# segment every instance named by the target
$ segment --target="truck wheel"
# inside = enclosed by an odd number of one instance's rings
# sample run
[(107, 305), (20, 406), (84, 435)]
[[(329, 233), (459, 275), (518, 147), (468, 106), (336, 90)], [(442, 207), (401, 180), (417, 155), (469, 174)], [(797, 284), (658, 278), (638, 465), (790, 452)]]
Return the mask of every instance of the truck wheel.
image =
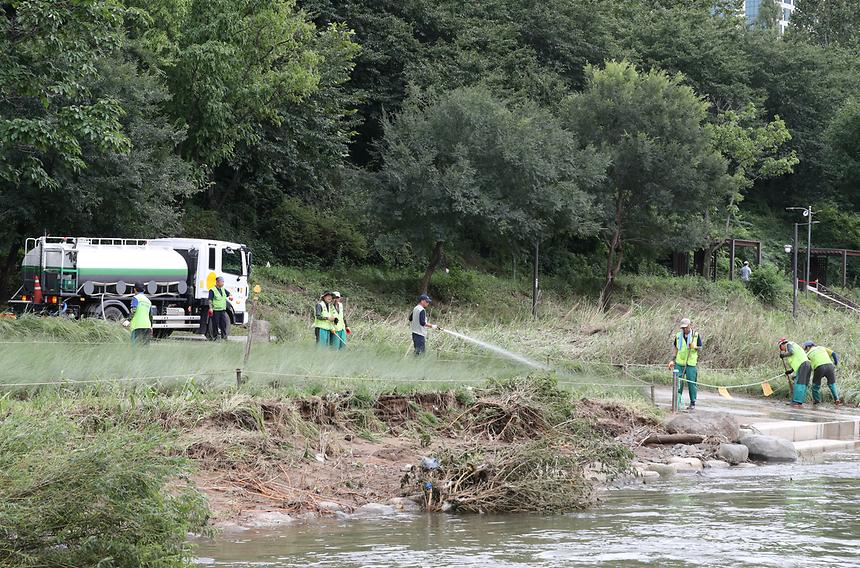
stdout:
[(123, 321), (126, 317), (125, 313), (117, 306), (106, 306), (103, 312), (103, 319), (110, 321), (118, 322)]

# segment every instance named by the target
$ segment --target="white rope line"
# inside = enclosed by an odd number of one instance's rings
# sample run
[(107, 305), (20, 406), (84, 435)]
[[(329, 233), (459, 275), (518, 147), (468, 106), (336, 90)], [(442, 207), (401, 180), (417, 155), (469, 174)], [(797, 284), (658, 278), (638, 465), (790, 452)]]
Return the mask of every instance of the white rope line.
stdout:
[(194, 376), (209, 376), (230, 373), (235, 374), (235, 370), (230, 371), (192, 372), (175, 375), (155, 376), (110, 378), (104, 379), (76, 380), (52, 381), (17, 383), (0, 383), (0, 387), (17, 387), (38, 386), (61, 385), (71, 386), (79, 384), (89, 384), (155, 380), (181, 378), (190, 378)]

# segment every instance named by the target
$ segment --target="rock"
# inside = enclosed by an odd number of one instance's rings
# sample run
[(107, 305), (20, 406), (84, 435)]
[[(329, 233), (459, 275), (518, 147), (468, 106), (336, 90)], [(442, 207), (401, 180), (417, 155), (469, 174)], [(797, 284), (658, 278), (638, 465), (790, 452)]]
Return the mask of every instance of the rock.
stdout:
[(694, 471), (703, 470), (703, 465), (702, 461), (696, 458), (678, 458), (678, 461), (672, 461), (669, 465), (674, 468), (676, 472)]
[(749, 456), (749, 449), (744, 444), (730, 444), (724, 443), (719, 446), (717, 453), (718, 457), (732, 464), (736, 464), (746, 462)]
[(390, 499), (388, 503), (397, 511), (408, 512), (416, 512), (421, 510), (421, 506), (412, 499), (408, 497), (397, 497)]
[(647, 479), (655, 479), (660, 477), (660, 473), (656, 471), (642, 471), (640, 477)]
[(381, 516), (394, 514), (395, 508), (392, 506), (379, 503), (368, 503), (359, 507), (355, 511), (355, 515), (370, 516)]
[(739, 425), (735, 417), (729, 414), (720, 412), (699, 412), (695, 414), (681, 414), (670, 419), (665, 425), (668, 432), (674, 434), (695, 434), (710, 437), (721, 437), (732, 443), (739, 439)]
[(270, 511), (268, 512), (262, 512), (253, 514), (243, 525), (250, 528), (264, 528), (275, 527), (291, 523), (295, 520), (289, 515), (275, 511)]
[(722, 469), (730, 467), (730, 463), (726, 461), (720, 460), (707, 460), (705, 463), (705, 467), (713, 469)]
[(667, 464), (662, 464), (652, 463), (647, 466), (648, 471), (652, 471), (658, 473), (661, 477), (665, 477), (673, 475), (677, 472), (673, 465)]
[(452, 510), (453, 506), (450, 502), (446, 501), (442, 503), (441, 510), (443, 512), (448, 512)]
[(344, 510), (343, 506), (335, 502), (329, 501), (321, 501), (317, 503), (317, 506), (320, 511), (335, 512), (341, 512)]
[(265, 320), (255, 320), (251, 322), (250, 333), (253, 341), (260, 341), (269, 342), (271, 338), (271, 327), (269, 322)]
[(797, 453), (793, 444), (787, 440), (770, 436), (760, 435), (750, 435), (741, 439), (741, 444), (745, 445), (749, 450), (749, 458), (758, 459), (768, 461), (797, 461)]
[(757, 467), (756, 464), (748, 463), (749, 462), (745, 463), (741, 463), (734, 466), (732, 467), (739, 468), (753, 468)]

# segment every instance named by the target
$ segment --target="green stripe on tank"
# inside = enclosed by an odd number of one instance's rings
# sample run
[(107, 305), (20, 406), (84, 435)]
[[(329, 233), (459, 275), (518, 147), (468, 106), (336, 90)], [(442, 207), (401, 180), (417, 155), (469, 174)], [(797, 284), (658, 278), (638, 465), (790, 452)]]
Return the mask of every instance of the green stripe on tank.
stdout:
[(188, 273), (183, 269), (144, 268), (146, 269), (116, 268), (102, 268), (88, 267), (78, 269), (82, 276), (94, 273), (102, 275), (118, 274), (121, 275), (154, 275), (177, 276), (184, 276)]

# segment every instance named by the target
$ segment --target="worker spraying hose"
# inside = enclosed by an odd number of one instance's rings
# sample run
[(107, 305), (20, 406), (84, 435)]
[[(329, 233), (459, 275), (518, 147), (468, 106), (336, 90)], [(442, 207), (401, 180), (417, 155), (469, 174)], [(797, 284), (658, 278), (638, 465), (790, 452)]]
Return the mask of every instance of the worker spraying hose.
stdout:
[(787, 362), (787, 367), (785, 373), (788, 378), (794, 372), (795, 378), (795, 383), (793, 388), (791, 406), (798, 407), (802, 407), (806, 399), (807, 385), (809, 384), (812, 368), (807, 355), (801, 346), (785, 338), (781, 338), (778, 343), (780, 358)]
[(426, 333), (428, 329), (436, 329), (439, 327), (427, 321), (427, 314), (426, 309), (433, 300), (427, 295), (423, 294), (418, 298), (418, 303), (411, 312), (409, 317), (415, 356), (421, 356), (426, 351)]

